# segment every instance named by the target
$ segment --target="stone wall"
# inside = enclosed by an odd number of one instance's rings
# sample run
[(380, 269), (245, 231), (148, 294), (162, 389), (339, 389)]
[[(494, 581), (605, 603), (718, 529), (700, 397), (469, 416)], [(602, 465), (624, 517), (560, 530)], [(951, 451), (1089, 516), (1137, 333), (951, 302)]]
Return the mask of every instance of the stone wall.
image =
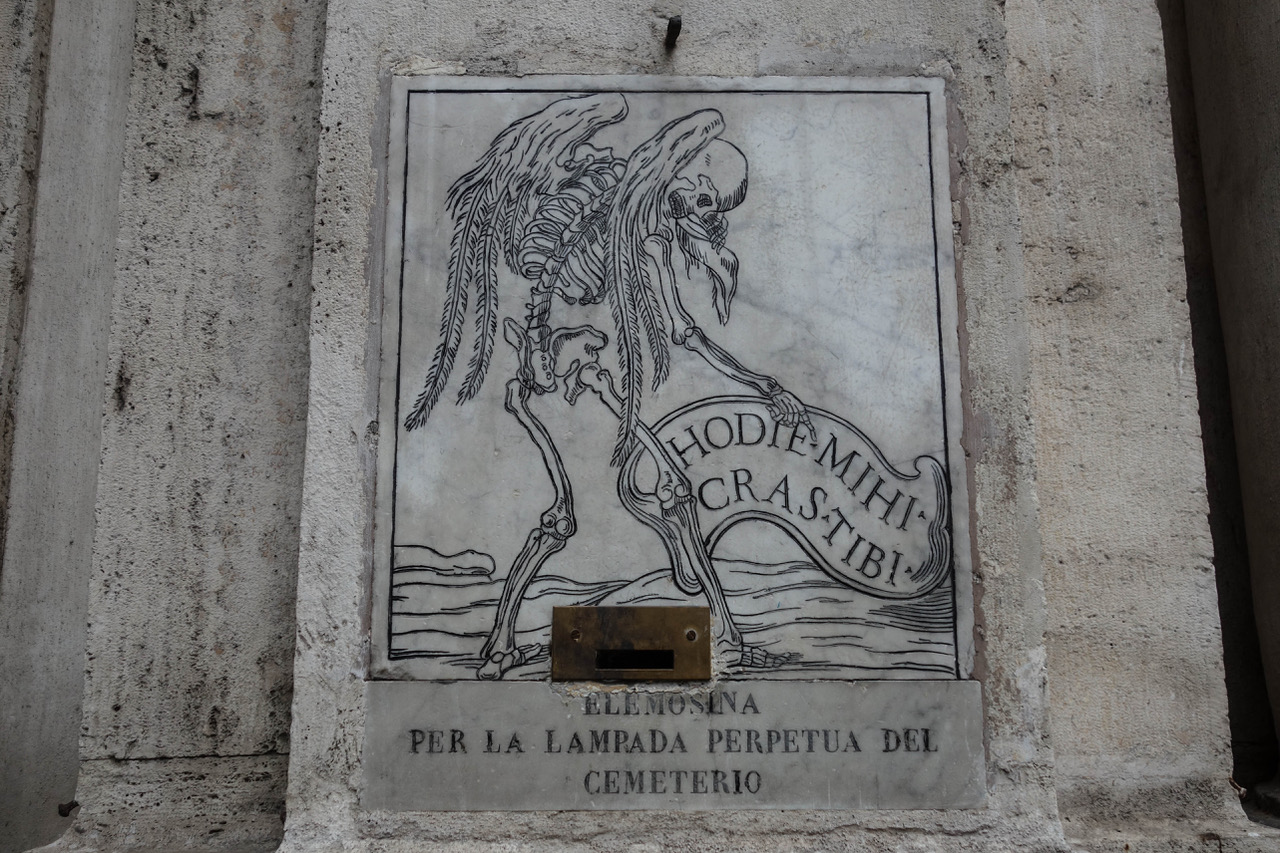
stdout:
[[(368, 838), (375, 847), (449, 838), (460, 824), (358, 812), (353, 805), (361, 721), (360, 672), (335, 678), (344, 662), (362, 658), (357, 637), (331, 615), (360, 611), (367, 591), (345, 568), (369, 560), (367, 511), (374, 437), (369, 368), (377, 289), (361, 295), (379, 268), (379, 238), (355, 211), (378, 210), (379, 104), (389, 67), (424, 73), (642, 72), (715, 75), (939, 73), (949, 80), (966, 376), (981, 674), (986, 698), (991, 807), (985, 814), (914, 820), (849, 817), (866, 846), (902, 844), (909, 825), (942, 835), (973, 832), (995, 846), (1050, 847), (1074, 838), (1118, 848), (1147, 836), (1199, 834), (1170, 820), (1193, 817), (1202, 829), (1239, 820), (1232, 798), (1219, 639), (1190, 341), (1160, 16), (1153, 2), (1066, 8), (1012, 2), (929, 7), (877, 4), (850, 20), (844, 10), (819, 4), (681, 8), (685, 30), (674, 53), (662, 52), (663, 15), (505, 3), (498, 18), (480, 20), (448, 5), (428, 19), (399, 6), (380, 19), (362, 3), (330, 4), (325, 114), (318, 193), (316, 303), (324, 312), (313, 317), (312, 385), (335, 393), (311, 401), (298, 620), (316, 631), (297, 658), (289, 847)], [(807, 818), (804, 831), (783, 815), (767, 815), (745, 827), (711, 817), (655, 828), (642, 817), (576, 818), (571, 830), (584, 844), (614, 850), (641, 833), (678, 845), (693, 824), (748, 848), (835, 830), (826, 815)], [(559, 837), (550, 826), (515, 815), (468, 819), (471, 838), (522, 837), (551, 850)]]
[[(160, 3), (98, 2), (103, 20), (130, 28), (132, 48), (111, 53), (124, 76), (110, 88), (121, 154), (90, 173), (119, 183), (108, 205), (84, 205), (110, 233), (113, 261), (95, 279), (102, 308), (81, 341), (90, 389), (52, 406), (34, 383), (4, 397), (7, 412), (27, 401), (49, 424), (75, 409), (79, 453), (58, 453), (57, 433), (37, 429), (26, 452), (14, 432), (11, 503), (70, 530), (76, 547), (33, 562), (46, 533), (11, 510), (0, 589), (4, 648), (33, 649), (30, 631), (72, 626), (44, 671), (9, 651), (3, 675), (18, 672), (22, 713), (2, 718), (9, 736), (58, 739), (74, 766), (77, 749), (68, 719), (79, 719), (77, 814), (57, 849), (149, 847), (335, 849), (580, 849), (1117, 850), (1267, 849), (1278, 837), (1250, 838), (1227, 781), (1231, 765), (1161, 23), (1155, 0), (1068, 4), (1013, 0), (659, 4), (637, 8), (589, 3), (328, 0), (176, 0)], [(977, 675), (984, 683), (989, 805), (971, 812), (674, 814), (393, 814), (358, 807), (375, 453), (386, 97), (391, 74), (931, 75), (947, 80), (976, 603)], [(46, 90), (42, 162), (59, 163), (49, 121), (78, 115), (66, 88), (89, 73), (70, 63), (55, 86), (59, 32), (72, 58), (105, 41), (36, 4), (9, 2), (0, 151), (27, 165)], [(3, 783), (3, 818), (23, 827), (0, 851), (54, 839), (74, 772), (47, 767), (44, 800), (12, 805), (45, 746), (25, 751), (25, 770)], [(3, 388), (21, 380), (20, 358), (61, 353), (39, 331), (58, 308), (75, 317), (78, 291), (54, 274), (45, 286), (63, 299), (38, 315), (10, 285)], [(75, 203), (78, 187), (13, 170), (2, 184), (5, 264), (21, 269), (35, 186)], [(88, 514), (50, 516), (36, 499), (40, 463), (77, 485)], [(668, 16), (681, 13), (685, 27), (674, 52), (662, 47)], [(48, 89), (39, 82), (42, 38), (55, 44)], [(45, 576), (73, 592), (50, 611)]]
[(1216, 621), (1215, 591), (1185, 284), (1184, 261), (1160, 19), (1149, 3), (1061, 4), (1019, 2), (1007, 4), (1019, 201), (1032, 330), (1032, 398), (1048, 609), (1046, 642), (1060, 809), (1082, 820), (1175, 818), (1189, 810), (1232, 808), (1220, 781), (1230, 772), (1221, 650)]
[[(123, 25), (126, 39), (113, 56), (125, 75), (109, 102), (123, 142), (111, 162), (93, 165), (119, 179), (104, 220), (113, 226), (100, 307), (63, 305), (67, 316), (82, 314), (102, 330), (81, 339), (101, 346), (88, 397), (75, 402), (99, 426), (88, 458), (70, 459), (97, 491), (72, 533), (83, 556), (63, 565), (45, 559), (44, 573), (20, 556), (48, 543), (12, 523), (4, 571), (7, 619), (14, 611), (10, 586), (46, 577), (34, 597), (49, 598), (56, 581), (89, 593), (72, 619), (55, 612), (65, 599), (26, 612), (25, 628), (75, 620), (88, 635), (69, 638), (76, 651), (51, 663), (74, 679), (73, 688), (23, 675), (31, 710), (45, 704), (59, 710), (51, 723), (71, 749), (70, 779), (63, 771), (58, 796), (4, 807), (5, 819), (28, 821), (37, 804), (44, 838), (0, 832), (5, 851), (50, 840), (58, 803), (80, 802), (76, 838), (147, 837), (148, 826), (201, 842), (271, 842), (282, 830), (293, 647), (293, 599), (307, 387), (307, 327), (324, 3), (280, 1), (137, 3), (101, 5), (97, 21), (87, 8), (58, 5), (52, 75), (58, 74), (59, 46), (73, 59), (95, 43), (80, 27)], [(51, 122), (61, 119), (97, 134), (74, 90), (105, 71), (88, 56), (71, 73), (50, 81), (40, 185), (50, 182)], [(84, 186), (50, 185), (67, 205), (85, 206)], [(29, 31), (40, 4), (9, 4)], [(58, 251), (81, 236), (64, 226), (44, 251)], [(35, 351), (33, 308), (21, 336), (24, 353)], [(72, 283), (54, 276), (44, 286), (74, 301)], [(15, 77), (10, 103), (25, 107), (26, 80)], [(27, 641), (15, 621), (7, 621), (6, 646)], [(15, 465), (14, 503), (34, 507), (32, 494), (21, 490)], [(14, 43), (31, 53), (40, 40), (24, 29)], [(40, 340), (50, 358), (66, 358), (66, 349)], [(16, 130), (2, 141), (20, 153), (23, 140)], [(46, 446), (39, 455), (56, 460), (58, 451)], [(77, 731), (80, 774), (74, 783)], [(47, 742), (34, 757), (51, 759)]]
[(114, 824), (120, 813), (102, 809), (118, 784), (168, 785), (198, 773), (221, 785), (183, 785), (182, 808), (204, 818), (189, 825), (199, 836), (267, 838), (280, 827), (288, 736), (298, 512), (306, 400), (308, 288), (318, 94), (317, 50), (322, 38), (322, 3), (226, 3), (141, 4), (137, 19), (118, 219), (120, 223), (90, 604), (81, 755), (91, 772), (78, 797), (88, 813)]
[[(52, 11), (52, 5), (16, 1), (5, 3), (0, 11), (4, 23), (0, 47), (0, 154), (7, 165), (0, 188), (0, 270), (4, 270), (0, 291), (0, 317), (4, 317), (4, 341), (0, 357), (0, 519), (0, 543), (7, 528), (9, 485), (14, 434), (14, 406), (20, 341), (30, 274), (31, 236)], [(14, 835), (25, 845), (67, 823), (56, 815), (56, 800), (73, 792), (76, 762), (74, 727), (79, 707), (75, 703), (54, 725), (62, 730), (59, 769), (37, 781), (30, 778), (40, 764), (27, 756), (8, 755), (0, 782), (5, 807), (0, 807), (0, 835)], [(16, 592), (12, 573), (7, 579), (0, 563), (0, 593), (5, 601), (3, 616), (7, 639), (15, 622), (25, 628), (34, 608), (31, 591)], [(26, 729), (19, 720), (40, 703), (29, 688), (6, 687), (0, 695), (0, 704), (11, 709), (3, 718), (5, 734)], [(34, 822), (18, 818), (19, 810), (40, 813), (43, 819)], [(31, 675), (32, 668), (15, 661), (24, 679)], [(25, 600), (12, 610), (9, 603), (17, 593)]]
[(105, 364), (123, 129), (122, 103), (128, 80), (127, 50), (132, 29), (132, 7), (106, 0), (72, 8), (38, 4), (13, 5), (6, 21), (14, 50), (5, 108), (5, 152), (12, 157), (3, 192), (18, 205), (5, 211), (4, 259), (11, 264), (5, 285), (7, 318), (4, 350), (0, 477), (8, 496), (3, 528), (3, 566), (0, 570), (0, 703), (4, 716), (4, 755), (0, 762), (0, 799), (4, 801), (2, 829), (10, 844), (30, 844), (65, 824), (79, 763), (76, 739), (83, 681), (88, 567), (92, 557), (96, 478), (101, 432), (101, 381)]

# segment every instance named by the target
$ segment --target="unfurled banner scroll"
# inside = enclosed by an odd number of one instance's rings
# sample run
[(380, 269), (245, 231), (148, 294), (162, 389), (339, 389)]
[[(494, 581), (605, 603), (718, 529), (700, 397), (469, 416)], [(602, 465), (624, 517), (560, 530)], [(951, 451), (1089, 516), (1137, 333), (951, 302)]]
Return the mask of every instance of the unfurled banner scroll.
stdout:
[(664, 448), (691, 481), (709, 552), (736, 525), (751, 520), (770, 523), (782, 529), (830, 577), (876, 597), (904, 599), (923, 595), (938, 587), (949, 574), (951, 562), (948, 492), (943, 465), (927, 454), (906, 463), (912, 470), (898, 470), (863, 432), (843, 418), (812, 407), (808, 412), (815, 434), (803, 423), (787, 427), (773, 419), (763, 398), (719, 397), (699, 401), (669, 414), (654, 428)]

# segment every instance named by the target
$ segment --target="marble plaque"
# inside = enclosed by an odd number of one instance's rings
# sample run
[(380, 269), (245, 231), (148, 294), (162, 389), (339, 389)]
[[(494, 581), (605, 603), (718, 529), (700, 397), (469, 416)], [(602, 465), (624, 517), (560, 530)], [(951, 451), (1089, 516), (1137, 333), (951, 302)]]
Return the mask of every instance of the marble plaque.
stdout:
[(566, 691), (528, 682), (504, 685), (500, 694), (482, 683), (371, 682), (368, 686), (368, 728), (380, 734), (370, 738), (363, 756), (367, 780), (363, 806), (395, 810), (672, 809), (817, 808), (857, 809), (979, 806), (983, 800), (983, 746), (977, 682), (953, 680), (916, 683), (908, 694), (892, 682), (814, 682), (801, 689), (782, 681), (739, 681), (695, 689)]
[[(385, 808), (928, 807), (972, 805), (981, 789), (981, 693), (970, 677), (972, 634), (967, 497), (960, 444), (956, 302), (942, 81), (927, 79), (718, 79), (559, 77), (504, 80), (438, 77), (395, 79), (392, 90), (372, 634), (372, 677), (413, 684), (371, 684), (366, 763), (369, 801)], [(588, 711), (548, 687), (550, 616), (555, 605), (702, 605), (713, 614), (713, 681), (687, 690), (735, 690), (770, 699), (758, 731), (850, 729), (862, 748), (853, 764), (786, 752), (751, 757), (730, 769), (760, 774), (760, 791), (739, 791), (731, 801), (682, 791), (636, 798), (595, 796), (579, 777), (596, 766), (543, 753), (481, 763), (473, 746), (485, 731), (517, 730), (541, 737)], [(877, 729), (931, 732), (930, 749), (906, 763), (865, 747)], [(414, 732), (464, 732), (468, 753), (414, 752)], [(494, 784), (519, 759), (520, 773), (550, 774), (533, 786)], [(673, 770), (728, 771), (691, 750)], [(900, 714), (855, 713), (858, 696)], [(433, 766), (447, 766), (448, 784), (430, 782)], [(805, 777), (840, 783), (839, 797)], [(704, 718), (685, 737), (706, 741)]]

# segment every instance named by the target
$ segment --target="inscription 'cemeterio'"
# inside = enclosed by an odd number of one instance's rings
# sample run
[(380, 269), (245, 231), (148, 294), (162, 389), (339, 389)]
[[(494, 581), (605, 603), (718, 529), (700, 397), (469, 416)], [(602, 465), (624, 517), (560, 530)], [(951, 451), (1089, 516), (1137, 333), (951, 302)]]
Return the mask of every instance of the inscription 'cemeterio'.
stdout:
[[(967, 500), (959, 440), (958, 352), (942, 82), (927, 80), (680, 80), (664, 78), (543, 78), (518, 81), (440, 78), (395, 80), (389, 145), (372, 674), (391, 683), (370, 683), (366, 761), (369, 801), (383, 808), (934, 807), (980, 801), (980, 690), (967, 680), (972, 656)], [(713, 681), (697, 689), (612, 691), (548, 685), (552, 607), (707, 607)], [(617, 650), (663, 649), (615, 636)]]

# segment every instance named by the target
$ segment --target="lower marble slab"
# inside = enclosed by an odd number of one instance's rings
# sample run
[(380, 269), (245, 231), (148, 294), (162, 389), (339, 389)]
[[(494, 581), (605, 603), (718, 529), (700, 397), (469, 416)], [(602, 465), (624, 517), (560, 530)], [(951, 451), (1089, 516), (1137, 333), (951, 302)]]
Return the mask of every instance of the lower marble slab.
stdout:
[(395, 811), (468, 810), (723, 809), (860, 809), (971, 808), (981, 806), (986, 796), (980, 684), (976, 681), (853, 682), (730, 681), (709, 688), (567, 688), (546, 683), (368, 682), (362, 807)]

